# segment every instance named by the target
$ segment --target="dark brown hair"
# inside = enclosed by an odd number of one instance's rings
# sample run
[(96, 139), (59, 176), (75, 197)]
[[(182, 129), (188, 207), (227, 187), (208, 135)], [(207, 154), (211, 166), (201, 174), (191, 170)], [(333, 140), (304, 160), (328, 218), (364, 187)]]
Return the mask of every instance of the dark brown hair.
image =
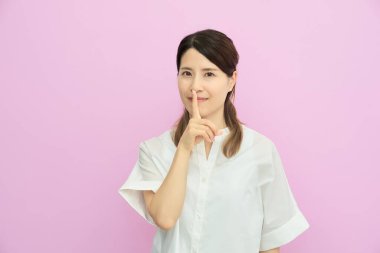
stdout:
[[(180, 68), (181, 58), (186, 51), (191, 48), (195, 49), (218, 67), (230, 78), (236, 69), (236, 65), (238, 64), (239, 56), (232, 40), (223, 33), (212, 29), (206, 29), (188, 35), (182, 39), (179, 45), (176, 58), (177, 70), (177, 76)], [(233, 102), (235, 94), (236, 83), (232, 90), (227, 94), (224, 106), (224, 117), (226, 124), (230, 131), (229, 136), (225, 141), (223, 145), (223, 154), (229, 158), (236, 154), (239, 151), (243, 136), (242, 126), (239, 124), (245, 124), (237, 118), (237, 114)], [(177, 146), (183, 133), (187, 126), (191, 116), (185, 107), (183, 114), (172, 126), (176, 128), (173, 142)]]

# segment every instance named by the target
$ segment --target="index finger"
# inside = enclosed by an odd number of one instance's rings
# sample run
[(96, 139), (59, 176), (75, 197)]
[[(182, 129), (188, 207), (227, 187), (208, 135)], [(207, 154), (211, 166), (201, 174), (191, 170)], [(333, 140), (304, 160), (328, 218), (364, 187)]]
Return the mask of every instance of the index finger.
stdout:
[(200, 113), (199, 111), (197, 99), (197, 95), (195, 91), (193, 89), (192, 93), (193, 91), (192, 104), (192, 109), (193, 117), (197, 119), (201, 119)]

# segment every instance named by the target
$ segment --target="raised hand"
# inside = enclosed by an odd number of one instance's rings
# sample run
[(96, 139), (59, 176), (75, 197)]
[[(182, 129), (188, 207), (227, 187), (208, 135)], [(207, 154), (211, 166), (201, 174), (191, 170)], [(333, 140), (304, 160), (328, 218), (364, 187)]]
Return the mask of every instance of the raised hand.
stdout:
[(215, 135), (219, 135), (222, 134), (222, 131), (217, 129), (214, 123), (207, 119), (202, 119), (199, 110), (196, 92), (193, 89), (192, 106), (192, 114), (188, 124), (180, 140), (180, 144), (189, 151), (191, 152), (195, 144), (197, 144), (203, 139), (209, 142), (213, 142)]

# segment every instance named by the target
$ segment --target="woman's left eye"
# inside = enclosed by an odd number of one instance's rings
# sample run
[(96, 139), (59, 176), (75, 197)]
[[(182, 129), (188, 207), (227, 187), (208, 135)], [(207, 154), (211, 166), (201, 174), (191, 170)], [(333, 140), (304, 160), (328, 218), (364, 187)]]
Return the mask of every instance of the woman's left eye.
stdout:
[[(211, 72), (207, 72), (206, 75), (208, 76), (213, 76), (215, 75)], [(210, 74), (211, 75), (209, 75), (209, 74)]]

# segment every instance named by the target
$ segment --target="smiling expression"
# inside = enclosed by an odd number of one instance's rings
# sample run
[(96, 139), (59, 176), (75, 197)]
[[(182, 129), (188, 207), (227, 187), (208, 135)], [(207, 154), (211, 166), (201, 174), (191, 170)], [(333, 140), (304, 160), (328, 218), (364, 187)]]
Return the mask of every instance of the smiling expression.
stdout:
[(177, 78), (178, 80), (178, 87), (182, 102), (189, 113), (192, 115), (192, 90), (195, 90), (197, 93), (199, 109), (202, 118), (207, 118), (217, 120), (218, 117), (223, 117), (224, 103), (228, 92), (231, 91), (236, 82), (236, 70), (230, 78), (221, 69), (210, 61), (203, 55), (193, 48), (190, 48), (182, 55), (180, 67)]

